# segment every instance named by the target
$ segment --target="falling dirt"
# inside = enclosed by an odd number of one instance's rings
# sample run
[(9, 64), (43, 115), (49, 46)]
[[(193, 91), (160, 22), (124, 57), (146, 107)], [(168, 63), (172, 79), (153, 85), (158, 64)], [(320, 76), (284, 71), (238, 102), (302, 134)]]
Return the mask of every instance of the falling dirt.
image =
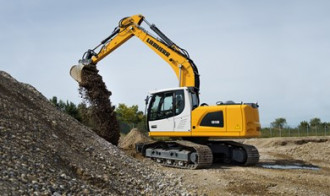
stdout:
[(98, 73), (98, 71), (95, 65), (89, 65), (82, 70), (82, 82), (78, 85), (80, 86), (79, 91), (83, 99), (88, 102), (91, 106), (92, 110), (90, 116), (96, 128), (95, 132), (102, 137), (114, 145), (118, 145), (120, 135), (119, 131), (119, 127), (114, 110), (114, 107), (111, 106), (110, 95), (111, 97), (111, 92), (107, 90), (106, 86), (101, 77)]

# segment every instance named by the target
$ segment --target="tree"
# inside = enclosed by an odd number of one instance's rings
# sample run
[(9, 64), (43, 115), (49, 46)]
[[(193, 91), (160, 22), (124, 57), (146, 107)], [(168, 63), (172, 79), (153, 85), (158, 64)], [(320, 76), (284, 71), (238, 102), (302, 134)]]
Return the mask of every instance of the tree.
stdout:
[(81, 121), (81, 117), (80, 112), (79, 113), (77, 106), (73, 103), (68, 101), (67, 100), (65, 104), (65, 102), (61, 100), (58, 101), (58, 98), (55, 96), (53, 96), (50, 100), (51, 103), (58, 109), (70, 115), (80, 121)]
[(330, 123), (328, 122), (323, 122), (321, 126), (324, 131), (324, 135), (327, 135), (327, 133), (330, 128)]
[(330, 123), (328, 122), (323, 122), (322, 125), (322, 127), (325, 127), (330, 128)]
[(124, 104), (119, 104), (115, 111), (116, 111), (118, 120), (122, 122), (126, 123), (132, 128), (136, 127), (139, 123), (143, 122), (144, 118), (144, 116), (143, 112), (138, 110), (138, 106), (137, 105), (133, 105), (130, 107), (129, 107)]
[(65, 105), (65, 112), (70, 115), (77, 119), (79, 121), (81, 121), (81, 116), (77, 107), (74, 103), (70, 102), (67, 101)]
[(318, 130), (321, 125), (322, 124), (320, 119), (318, 118), (314, 118), (310, 120), (310, 127), (315, 130)]
[[(131, 129), (135, 127), (143, 131), (145, 128), (145, 123), (146, 117), (143, 112), (139, 110), (137, 104), (130, 107), (124, 104), (119, 104), (115, 111), (117, 115), (117, 118), (119, 122), (120, 128), (122, 133), (128, 133)], [(92, 109), (85, 104), (87, 103), (81, 103), (77, 106), (73, 103), (68, 101), (64, 102), (65, 101), (60, 100), (54, 95), (49, 101), (58, 109), (70, 115), (75, 118), (83, 124), (89, 127), (94, 130), (98, 130), (93, 119), (92, 113)]]
[(78, 106), (78, 111), (81, 117), (81, 123), (93, 129), (96, 129), (96, 126), (91, 116), (91, 109), (84, 103), (80, 103)]
[(274, 128), (283, 129), (287, 124), (286, 119), (284, 118), (279, 118), (275, 119), (275, 121), (271, 123), (271, 126)]
[(306, 121), (302, 121), (302, 123), (301, 121), (298, 127), (300, 130), (306, 129), (309, 125), (310, 124)]

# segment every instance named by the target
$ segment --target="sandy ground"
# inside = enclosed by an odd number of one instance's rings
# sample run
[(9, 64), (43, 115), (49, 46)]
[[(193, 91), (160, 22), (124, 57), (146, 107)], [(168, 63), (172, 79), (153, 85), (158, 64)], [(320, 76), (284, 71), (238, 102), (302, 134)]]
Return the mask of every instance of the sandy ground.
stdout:
[[(261, 157), (258, 165), (251, 167), (228, 166), (218, 164), (208, 169), (194, 170), (187, 170), (163, 167), (153, 164), (154, 166), (163, 171), (183, 179), (183, 186), (197, 191), (192, 192), (197, 195), (330, 195), (330, 137), (309, 137), (307, 138), (272, 138), (241, 140), (241, 142), (254, 145), (258, 148)], [(278, 166), (297, 165), (305, 167), (310, 167), (314, 169), (274, 169), (264, 168), (265, 165), (272, 166)], [(143, 159), (142, 162), (152, 162), (149, 160)]]

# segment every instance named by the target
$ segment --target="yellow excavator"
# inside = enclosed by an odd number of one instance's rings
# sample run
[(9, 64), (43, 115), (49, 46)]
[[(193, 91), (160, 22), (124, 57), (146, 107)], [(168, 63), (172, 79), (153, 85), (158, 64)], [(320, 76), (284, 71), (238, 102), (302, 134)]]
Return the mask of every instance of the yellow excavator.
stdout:
[[(101, 60), (127, 41), (134, 36), (138, 38), (170, 65), (178, 79), (179, 86), (177, 87), (150, 92), (146, 100), (147, 112), (147, 128), (151, 137), (176, 137), (182, 139), (173, 141), (162, 141), (147, 143), (141, 143), (136, 146), (136, 150), (144, 155), (165, 166), (183, 168), (188, 168), (193, 169), (210, 167), (215, 162), (223, 162), (227, 164), (248, 165), (255, 165), (259, 160), (259, 155), (258, 151), (254, 146), (242, 144), (238, 142), (223, 140), (223, 138), (241, 138), (256, 137), (260, 135), (260, 128), (258, 107), (258, 103), (252, 103), (218, 102), (214, 105), (210, 106), (205, 103), (201, 104), (199, 99), (200, 83), (198, 69), (192, 60), (191, 60), (187, 51), (181, 48), (173, 42), (153, 24), (151, 24), (141, 14), (123, 18), (111, 34), (92, 50), (88, 50), (83, 56), (78, 65), (74, 65), (70, 70), (70, 74), (79, 84), (82, 80), (81, 72), (84, 68), (90, 66), (95, 66)], [(141, 26), (144, 21), (157, 36), (153, 36)]]

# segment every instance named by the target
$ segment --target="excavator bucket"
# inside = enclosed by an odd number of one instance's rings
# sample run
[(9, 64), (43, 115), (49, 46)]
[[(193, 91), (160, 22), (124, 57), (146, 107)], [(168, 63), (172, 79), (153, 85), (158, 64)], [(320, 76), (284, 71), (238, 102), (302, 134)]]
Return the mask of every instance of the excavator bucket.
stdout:
[(77, 64), (79, 65), (75, 65), (71, 67), (70, 72), (71, 77), (74, 79), (79, 83), (83, 82), (82, 81), (82, 75), (81, 77), (82, 70), (84, 67), (84, 65), (82, 64)]

